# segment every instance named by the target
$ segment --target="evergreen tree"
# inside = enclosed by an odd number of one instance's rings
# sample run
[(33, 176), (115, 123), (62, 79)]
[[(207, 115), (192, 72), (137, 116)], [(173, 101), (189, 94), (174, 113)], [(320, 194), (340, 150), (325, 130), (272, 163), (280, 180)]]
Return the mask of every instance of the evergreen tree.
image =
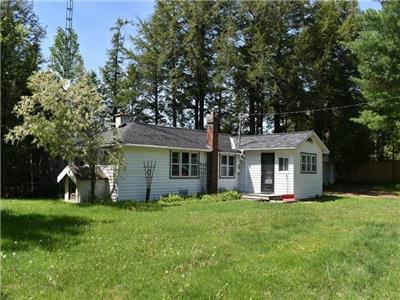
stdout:
[[(311, 15), (306, 26), (300, 35), (298, 42), (298, 56), (302, 57), (300, 70), (306, 87), (306, 92), (299, 104), (299, 110), (323, 109), (331, 107), (359, 104), (360, 96), (355, 84), (351, 81), (351, 77), (357, 76), (357, 60), (346, 44), (356, 38), (359, 32), (359, 9), (356, 1), (317, 1), (312, 4), (310, 11)], [(357, 116), (359, 111), (357, 107), (347, 109), (320, 111), (309, 115), (301, 114), (290, 116), (295, 130), (314, 129), (331, 150), (331, 158), (339, 165), (359, 162), (367, 159), (371, 149), (369, 141), (369, 131), (364, 127), (352, 122), (351, 118)]]
[(71, 30), (69, 38), (67, 31), (60, 27), (58, 27), (53, 46), (50, 49), (50, 59), (49, 68), (60, 75), (62, 78), (73, 79), (82, 74), (84, 70), (83, 60), (80, 54), (79, 49), (78, 37), (74, 30)]
[(115, 26), (110, 29), (113, 33), (111, 42), (113, 47), (108, 51), (108, 59), (105, 65), (101, 70), (102, 77), (104, 86), (104, 92), (107, 99), (109, 109), (113, 119), (114, 120), (120, 106), (121, 99), (119, 97), (121, 92), (122, 86), (122, 81), (125, 75), (124, 70), (123, 64), (125, 59), (125, 48), (124, 46), (125, 36), (122, 30), (125, 25), (128, 24), (128, 21), (120, 18), (116, 22)]
[(155, 14), (157, 14), (160, 21), (159, 23), (164, 29), (159, 38), (163, 45), (162, 67), (165, 74), (164, 80), (164, 84), (166, 95), (166, 101), (165, 112), (174, 127), (178, 126), (178, 121), (182, 127), (186, 122), (184, 110), (188, 105), (187, 97), (184, 97), (186, 86), (186, 79), (184, 59), (185, 50), (184, 41), (184, 24), (182, 18), (182, 5), (174, 1), (159, 1), (155, 9)]
[(5, 144), (3, 137), (15, 126), (20, 123), (20, 119), (12, 113), (13, 108), (20, 100), (22, 95), (30, 95), (30, 90), (27, 85), (27, 79), (38, 69), (42, 59), (40, 51), (40, 43), (45, 34), (44, 29), (40, 26), (38, 18), (33, 11), (32, 3), (28, 1), (8, 0), (10, 1), (1, 1), (0, 6), (1, 13), (0, 20), (1, 64), (1, 184), (1, 197), (36, 195), (53, 195), (58, 192), (55, 182), (57, 171), (46, 153), (41, 149), (31, 145), (29, 141), (16, 145)]
[(132, 38), (135, 48), (127, 52), (128, 57), (134, 66), (130, 68), (131, 72), (127, 76), (134, 76), (136, 78), (128, 77), (127, 82), (134, 83), (134, 90), (139, 91), (136, 98), (131, 99), (131, 109), (133, 114), (134, 120), (138, 121), (151, 122), (154, 124), (158, 124), (163, 121), (165, 99), (163, 91), (163, 82), (164, 78), (163, 67), (163, 46), (160, 38), (162, 35), (161, 30), (163, 30), (159, 25), (159, 18), (155, 13), (149, 21), (139, 21), (138, 36)]
[(185, 63), (189, 77), (187, 90), (193, 102), (194, 116), (194, 128), (203, 130), (206, 105), (207, 100), (211, 86), (212, 54), (212, 50), (211, 46), (215, 33), (215, 29), (214, 25), (215, 15), (214, 3), (211, 1), (197, 1), (195, 2), (181, 2), (182, 8), (183, 18), (186, 30), (184, 40), (186, 46), (185, 57)]
[[(387, 152), (391, 153), (390, 158), (395, 159), (397, 150), (400, 145), (400, 52), (400, 25), (399, 21), (400, 17), (400, 2), (396, 1), (382, 1), (382, 11), (367, 10), (362, 19), (363, 28), (359, 38), (350, 44), (353, 51), (359, 60), (358, 69), (360, 73), (356, 80), (360, 88), (362, 93), (368, 104), (359, 117), (355, 119), (358, 123), (365, 124), (369, 128), (383, 137), (388, 137), (390, 141), (390, 148)], [(384, 158), (384, 148), (382, 147), (380, 158)]]
[(238, 14), (239, 7), (237, 2), (233, 1), (218, 1), (215, 6), (215, 28), (216, 32), (214, 40), (212, 42), (213, 61), (212, 62), (213, 67), (212, 72), (212, 96), (209, 106), (216, 108), (220, 119), (220, 130), (229, 133), (238, 131), (240, 115), (244, 108), (239, 101), (240, 97), (235, 97), (234, 78), (236, 68), (239, 64), (239, 58), (236, 51), (239, 43), (239, 37), (237, 33), (237, 26), (235, 18)]

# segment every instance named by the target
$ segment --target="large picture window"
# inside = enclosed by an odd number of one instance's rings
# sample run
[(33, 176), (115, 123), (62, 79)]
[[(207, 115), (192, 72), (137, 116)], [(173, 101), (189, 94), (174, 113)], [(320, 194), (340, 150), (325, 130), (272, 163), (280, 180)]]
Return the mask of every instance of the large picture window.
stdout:
[(171, 163), (170, 172), (172, 178), (189, 178), (198, 177), (198, 175), (199, 153), (193, 152), (189, 152), (171, 151)]
[(221, 178), (234, 178), (235, 176), (235, 159), (234, 155), (220, 155), (220, 162), (219, 173)]
[(301, 153), (301, 173), (317, 173), (317, 156), (316, 154), (308, 153)]

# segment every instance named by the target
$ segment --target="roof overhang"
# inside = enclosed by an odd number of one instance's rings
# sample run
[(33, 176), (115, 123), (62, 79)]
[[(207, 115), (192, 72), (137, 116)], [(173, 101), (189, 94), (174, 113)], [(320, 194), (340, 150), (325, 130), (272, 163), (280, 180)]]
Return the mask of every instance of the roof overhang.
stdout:
[(285, 150), (294, 150), (297, 148), (295, 147), (278, 147), (276, 148), (240, 148), (237, 150), (242, 151), (268, 151)]
[(127, 147), (144, 148), (166, 149), (169, 150), (185, 150), (189, 151), (208, 152), (212, 152), (212, 150), (210, 149), (191, 148), (176, 147), (166, 146), (153, 145), (135, 144), (129, 144), (125, 143), (121, 145), (124, 147)]
[(326, 145), (323, 142), (315, 132), (313, 131), (300, 143), (299, 144), (299, 145), (306, 141), (307, 140), (311, 137), (313, 137), (315, 139), (321, 150), (322, 154), (329, 154), (330, 152)]
[(60, 173), (57, 177), (57, 183), (61, 182), (64, 177), (66, 176), (70, 177), (72, 181), (76, 184), (77, 184), (77, 179), (76, 177), (69, 166), (66, 166)]

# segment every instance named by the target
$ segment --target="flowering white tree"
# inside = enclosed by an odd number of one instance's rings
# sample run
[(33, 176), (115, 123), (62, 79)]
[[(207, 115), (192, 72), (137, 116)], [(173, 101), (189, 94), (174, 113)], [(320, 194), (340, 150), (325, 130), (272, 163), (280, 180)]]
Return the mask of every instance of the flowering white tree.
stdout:
[(88, 74), (83, 74), (72, 82), (61, 78), (52, 71), (34, 73), (29, 80), (29, 87), (32, 92), (32, 96), (24, 96), (20, 102), (15, 106), (14, 111), (18, 117), (22, 120), (22, 124), (15, 126), (6, 136), (7, 141), (14, 143), (29, 137), (33, 138), (33, 143), (49, 152), (53, 157), (61, 155), (65, 160), (73, 163), (81, 160), (89, 166), (91, 178), (91, 201), (96, 200), (94, 191), (96, 178), (95, 166), (101, 161), (107, 160), (108, 164), (119, 165), (123, 164), (121, 149), (116, 139), (112, 147), (104, 147), (103, 134), (105, 130), (104, 121), (105, 106), (103, 100), (99, 94), (95, 85)]

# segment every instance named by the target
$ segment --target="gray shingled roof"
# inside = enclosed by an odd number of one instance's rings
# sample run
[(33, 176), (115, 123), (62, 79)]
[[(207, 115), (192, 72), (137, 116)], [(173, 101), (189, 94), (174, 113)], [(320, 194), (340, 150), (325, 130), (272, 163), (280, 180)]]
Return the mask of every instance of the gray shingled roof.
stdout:
[[(118, 137), (120, 137), (123, 144), (146, 145), (188, 149), (210, 150), (207, 144), (207, 132), (204, 130), (195, 130), (180, 128), (159, 126), (132, 122), (125, 126), (117, 129)], [(231, 139), (229, 135), (225, 134), (219, 134), (219, 151), (228, 152), (234, 151), (231, 147)], [(112, 134), (110, 132), (106, 134), (106, 143), (112, 143)]]
[[(210, 150), (207, 144), (207, 132), (204, 130), (196, 130), (180, 128), (160, 126), (131, 122), (125, 126), (117, 129), (118, 136), (123, 144), (144, 145), (188, 149)], [(240, 148), (238, 145), (238, 136), (232, 137), (226, 134), (219, 134), (219, 151), (226, 152), (238, 152), (232, 148), (231, 140), (233, 140), (237, 148), (245, 150), (260, 149), (286, 149), (295, 148), (306, 139), (312, 135), (313, 131), (300, 131), (298, 132), (289, 132), (273, 134), (255, 135), (242, 135)], [(106, 135), (106, 143), (112, 143), (112, 135), (110, 131)]]
[[(245, 135), (241, 137), (240, 149), (246, 150), (257, 149), (286, 149), (295, 148), (302, 142), (309, 137), (310, 137), (313, 131), (300, 131), (298, 132), (288, 132), (272, 134), (258, 135)], [(238, 146), (238, 139), (239, 138), (235, 137), (235, 142)]]
[[(82, 166), (74, 166), (70, 165), (69, 167), (70, 169), (77, 179), (90, 179), (90, 170), (89, 166), (86, 165)], [(107, 177), (99, 166), (96, 166), (95, 169), (96, 178), (101, 179), (106, 179), (109, 177)]]

